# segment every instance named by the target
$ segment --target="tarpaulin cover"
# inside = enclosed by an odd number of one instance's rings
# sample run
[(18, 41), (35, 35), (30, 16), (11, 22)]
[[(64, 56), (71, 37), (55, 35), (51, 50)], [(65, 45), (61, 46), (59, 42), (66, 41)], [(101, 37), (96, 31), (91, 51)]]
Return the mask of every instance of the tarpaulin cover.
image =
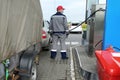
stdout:
[(41, 41), (41, 36), (42, 20), (42, 15), (41, 8), (39, 0), (0, 0), (0, 62), (5, 59), (8, 58), (13, 55), (20, 52), (20, 51), (24, 50), (30, 46), (32, 44), (34, 44)]

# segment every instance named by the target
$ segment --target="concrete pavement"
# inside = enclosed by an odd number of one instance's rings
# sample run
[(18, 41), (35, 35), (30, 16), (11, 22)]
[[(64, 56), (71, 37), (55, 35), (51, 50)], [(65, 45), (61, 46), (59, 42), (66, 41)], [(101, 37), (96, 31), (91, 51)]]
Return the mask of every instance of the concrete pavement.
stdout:
[(69, 35), (69, 36), (66, 41), (67, 49), (68, 54), (69, 58), (68, 60), (63, 60), (62, 61), (61, 56), (59, 51), (55, 60), (50, 59), (50, 51), (42, 51), (40, 54), (40, 62), (38, 66), (38, 80), (82, 80), (82, 78), (79, 74), (79, 71), (77, 67), (76, 59), (72, 50), (69, 49), (72, 48), (74, 46), (82, 45), (81, 44), (81, 34), (73, 34)]

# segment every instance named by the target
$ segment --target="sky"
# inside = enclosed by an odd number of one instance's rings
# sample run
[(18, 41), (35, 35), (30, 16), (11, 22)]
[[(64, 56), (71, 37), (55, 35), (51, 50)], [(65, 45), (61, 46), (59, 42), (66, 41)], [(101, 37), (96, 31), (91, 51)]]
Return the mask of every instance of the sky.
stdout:
[(99, 0), (100, 5), (101, 4), (105, 4), (106, 2), (106, 0)]
[[(85, 17), (85, 10), (86, 6), (85, 8), (86, 0), (40, 0), (43, 13), (43, 16), (44, 20), (48, 20), (49, 22), (51, 15), (52, 15), (56, 13), (56, 7), (59, 5), (61, 5), (65, 8), (64, 13), (67, 17), (68, 22), (76, 22), (83, 21)], [(105, 3), (105, 0), (99, 0), (101, 4), (102, 3)]]

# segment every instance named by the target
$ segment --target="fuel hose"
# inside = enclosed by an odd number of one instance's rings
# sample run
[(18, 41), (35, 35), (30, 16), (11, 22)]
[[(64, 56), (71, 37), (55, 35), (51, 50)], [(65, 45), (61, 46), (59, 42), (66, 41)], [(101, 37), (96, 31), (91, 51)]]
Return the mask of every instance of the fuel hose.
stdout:
[(85, 22), (90, 18), (96, 14), (97, 12), (102, 11), (104, 12), (106, 10), (101, 8), (97, 10), (92, 13), (87, 19), (80, 23), (74, 28), (73, 28), (68, 31), (71, 31), (77, 28)]

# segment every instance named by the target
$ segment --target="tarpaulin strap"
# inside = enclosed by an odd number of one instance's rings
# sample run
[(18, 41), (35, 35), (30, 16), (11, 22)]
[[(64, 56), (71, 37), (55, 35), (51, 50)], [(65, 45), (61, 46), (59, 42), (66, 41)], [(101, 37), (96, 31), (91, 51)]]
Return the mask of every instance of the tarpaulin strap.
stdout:
[(7, 60), (6, 58), (6, 60), (2, 62), (5, 68), (5, 80), (8, 80), (9, 74), (9, 69), (8, 68), (10, 63), (8, 58)]

